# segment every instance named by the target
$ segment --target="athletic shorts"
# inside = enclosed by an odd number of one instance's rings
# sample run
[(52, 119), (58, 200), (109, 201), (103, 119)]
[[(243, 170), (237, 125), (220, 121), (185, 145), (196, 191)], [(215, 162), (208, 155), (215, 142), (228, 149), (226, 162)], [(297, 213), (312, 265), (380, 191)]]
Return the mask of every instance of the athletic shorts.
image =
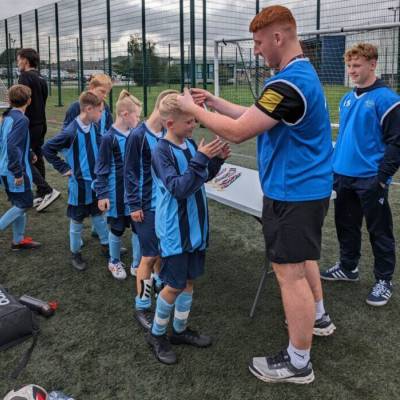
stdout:
[(27, 209), (32, 207), (33, 205), (33, 194), (31, 190), (28, 190), (24, 192), (11, 192), (7, 190), (6, 191), (8, 198), (12, 205), (17, 207), (21, 209)]
[(205, 264), (205, 250), (198, 250), (191, 253), (187, 252), (180, 254), (162, 258), (160, 277), (163, 282), (173, 288), (178, 289), (185, 289), (188, 280), (193, 280), (204, 274)]
[(320, 257), (322, 228), (329, 206), (329, 197), (321, 200), (294, 202), (290, 202), (274, 200), (264, 197), (263, 202), (262, 222), (267, 254), (270, 261), (278, 264), (299, 263), (309, 260), (318, 260)]
[(130, 216), (119, 216), (117, 217), (107, 217), (107, 222), (110, 227), (110, 230), (115, 234), (117, 234), (113, 232), (119, 232), (121, 236), (124, 233), (125, 229), (131, 227), (133, 230), (133, 221), (132, 221)]
[(97, 204), (97, 200), (96, 202), (86, 205), (81, 205), (75, 206), (68, 204), (67, 211), (67, 217), (79, 223), (82, 223), (84, 219), (89, 217), (90, 216), (94, 216), (101, 215), (102, 213), (98, 207)]
[(136, 232), (139, 238), (142, 256), (147, 257), (154, 257), (160, 255), (159, 244), (158, 239), (155, 232), (155, 212), (151, 211), (143, 211), (144, 215), (144, 220), (141, 222), (134, 222), (133, 225)]

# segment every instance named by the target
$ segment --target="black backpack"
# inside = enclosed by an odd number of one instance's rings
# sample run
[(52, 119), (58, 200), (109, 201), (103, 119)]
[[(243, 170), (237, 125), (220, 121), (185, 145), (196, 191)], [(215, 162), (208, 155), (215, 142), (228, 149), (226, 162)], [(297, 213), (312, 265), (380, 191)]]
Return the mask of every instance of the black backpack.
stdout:
[(4, 287), (0, 285), (0, 350), (5, 350), (18, 344), (23, 342), (29, 338), (33, 338), (31, 346), (28, 349), (22, 356), (16, 368), (10, 377), (15, 380), (27, 364), (37, 341), (37, 336), (40, 330), (36, 317), (30, 309), (18, 301), (11, 295), (7, 291)]

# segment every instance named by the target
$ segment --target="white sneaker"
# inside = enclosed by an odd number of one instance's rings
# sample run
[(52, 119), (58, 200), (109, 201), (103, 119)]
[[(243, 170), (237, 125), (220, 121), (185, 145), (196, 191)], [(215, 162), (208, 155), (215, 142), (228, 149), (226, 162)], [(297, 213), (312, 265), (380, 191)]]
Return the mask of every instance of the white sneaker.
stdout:
[(111, 262), (108, 263), (108, 268), (111, 273), (115, 279), (119, 280), (123, 280), (126, 279), (127, 275), (125, 270), (124, 268), (124, 264), (120, 261), (116, 263), (115, 264)]
[(36, 197), (33, 201), (33, 207), (35, 208), (39, 206), (43, 200), (43, 198), (41, 197)]
[(44, 196), (43, 200), (37, 208), (38, 213), (39, 212), (42, 211), (49, 206), (57, 199), (58, 199), (61, 194), (60, 192), (55, 189), (53, 189), (52, 192)]
[(130, 270), (130, 274), (135, 277), (137, 276), (137, 272), (138, 266), (139, 265), (135, 266), (132, 264), (131, 263)]

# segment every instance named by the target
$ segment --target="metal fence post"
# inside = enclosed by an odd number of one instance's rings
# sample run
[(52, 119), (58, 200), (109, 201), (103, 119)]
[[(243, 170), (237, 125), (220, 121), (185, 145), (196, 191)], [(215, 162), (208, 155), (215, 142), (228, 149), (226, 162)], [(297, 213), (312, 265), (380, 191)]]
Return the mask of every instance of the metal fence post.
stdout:
[(58, 102), (57, 106), (61, 107), (63, 105), (62, 102), (61, 78), (61, 74), (60, 55), (59, 34), (59, 28), (58, 9), (58, 5), (59, 4), (55, 3), (55, 13), (56, 43), (57, 68), (57, 75), (58, 97)]
[[(258, 54), (255, 58), (255, 93), (258, 99), (259, 95), (259, 57)], [(256, 0), (256, 14), (258, 14), (260, 10), (260, 4), (259, 0)]]
[(85, 87), (84, 76), (84, 72), (83, 47), (82, 26), (82, 11), (81, 0), (78, 0), (78, 13), (79, 33), (79, 45), (80, 65), (80, 91), (84, 91)]
[(147, 105), (147, 100), (148, 102), (147, 95), (147, 56), (146, 33), (146, 23), (145, 4), (145, 0), (142, 0), (141, 5), (142, 3), (142, 8), (141, 12), (142, 18), (142, 54), (143, 76), (143, 97), (144, 111), (144, 115), (146, 118), (148, 112)]
[(190, 0), (190, 43), (191, 55), (190, 53), (191, 60), (190, 64), (191, 74), (191, 87), (196, 87), (196, 68), (195, 47), (195, 0)]
[[(111, 44), (111, 15), (110, 4), (110, 0), (107, 0), (106, 4), (107, 12), (107, 37), (108, 57), (108, 73), (111, 79), (112, 79), (112, 65)], [(113, 109), (113, 95), (112, 88), (109, 95), (109, 105), (112, 112)]]
[(206, 1), (208, 0), (203, 0), (203, 66), (202, 70), (203, 88), (207, 90), (207, 34), (206, 13)]
[(9, 43), (8, 26), (8, 22), (6, 18), (4, 21), (5, 25), (5, 29), (6, 45), (6, 49), (7, 69), (7, 78), (8, 88), (10, 88), (12, 84), (11, 77), (11, 71), (12, 73), (10, 66), (10, 52)]
[(180, 75), (181, 87), (181, 91), (183, 91), (185, 82), (185, 71), (184, 42), (184, 7), (183, 0), (179, 0), (180, 18), (180, 68)]
[(78, 97), (80, 93), (80, 51), (79, 40), (80, 39), (76, 38), (77, 60), (77, 87)]
[[(39, 54), (39, 58), (40, 56), (40, 50), (39, 33), (39, 24), (38, 11), (39, 10), (35, 9), (35, 22), (36, 40), (36, 49)], [(39, 61), (38, 69), (40, 72), (40, 63)]]
[(19, 27), (20, 43), (20, 47), (22, 50), (23, 46), (23, 38), (22, 21), (22, 16), (23, 15), (19, 14)]
[(51, 65), (51, 39), (49, 35), (48, 37), (48, 81), (49, 95), (52, 96), (52, 92), (51, 79), (52, 75), (51, 70), (52, 72)]

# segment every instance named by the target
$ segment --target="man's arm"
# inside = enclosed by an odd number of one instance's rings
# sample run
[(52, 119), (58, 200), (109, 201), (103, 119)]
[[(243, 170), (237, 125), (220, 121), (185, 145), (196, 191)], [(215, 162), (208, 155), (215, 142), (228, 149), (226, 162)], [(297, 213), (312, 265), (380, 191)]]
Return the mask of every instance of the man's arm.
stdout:
[(391, 111), (390, 111), (383, 121), (382, 132), (383, 139), (386, 145), (386, 149), (378, 171), (378, 179), (381, 184), (387, 184), (390, 178), (396, 173), (400, 166), (400, 105), (398, 105)]

